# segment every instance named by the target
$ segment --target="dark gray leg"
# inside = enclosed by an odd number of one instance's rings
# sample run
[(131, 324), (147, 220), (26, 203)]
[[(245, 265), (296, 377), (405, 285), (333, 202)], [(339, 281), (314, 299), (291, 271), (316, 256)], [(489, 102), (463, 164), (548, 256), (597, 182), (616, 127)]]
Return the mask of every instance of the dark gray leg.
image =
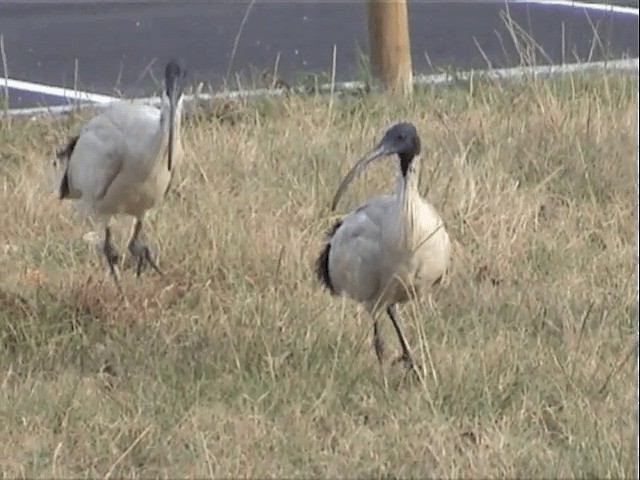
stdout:
[(408, 347), (400, 328), (396, 320), (395, 315), (395, 305), (392, 304), (387, 307), (386, 311), (388, 315), (392, 322), (394, 328), (398, 337), (402, 350), (402, 355), (400, 358), (405, 364), (409, 370), (417, 373), (414, 366)]
[(149, 247), (138, 238), (142, 228), (142, 220), (137, 218), (134, 228), (133, 234), (130, 241), (129, 240), (128, 248), (133, 257), (137, 259), (137, 263), (136, 274), (139, 278), (145, 264), (149, 264), (156, 272), (162, 275), (162, 273), (152, 258), (152, 253)]
[(373, 324), (373, 343), (374, 347), (379, 363), (381, 364), (383, 363), (384, 347), (384, 343), (382, 338), (380, 335), (379, 329), (378, 318), (376, 317)]
[(111, 275), (118, 289), (121, 289), (116, 269), (116, 265), (119, 260), (119, 256), (111, 242), (111, 230), (109, 226), (105, 226), (105, 235), (103, 247), (103, 252), (107, 260), (109, 267)]

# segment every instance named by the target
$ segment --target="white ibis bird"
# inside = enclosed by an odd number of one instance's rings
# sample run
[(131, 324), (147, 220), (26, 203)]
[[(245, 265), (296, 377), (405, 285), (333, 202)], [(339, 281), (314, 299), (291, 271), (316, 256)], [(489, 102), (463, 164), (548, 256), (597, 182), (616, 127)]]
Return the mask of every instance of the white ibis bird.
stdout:
[(113, 215), (123, 214), (135, 217), (133, 232), (127, 248), (137, 261), (137, 277), (147, 263), (160, 274), (149, 247), (139, 238), (145, 213), (160, 201), (168, 191), (174, 170), (182, 156), (180, 133), (184, 81), (186, 74), (185, 68), (175, 60), (170, 60), (165, 66), (165, 86), (160, 107), (124, 102), (115, 103), (83, 125), (79, 135), (71, 138), (64, 149), (56, 153), (64, 168), (59, 185), (59, 199), (73, 199), (79, 211), (101, 220), (104, 227), (104, 239), (102, 248), (112, 276), (119, 288), (116, 266), (119, 257), (112, 243), (110, 223)]
[(402, 350), (401, 360), (411, 369), (415, 371), (409, 350), (396, 318), (395, 305), (409, 300), (440, 281), (450, 266), (451, 245), (441, 217), (433, 206), (421, 197), (418, 189), (421, 143), (415, 126), (410, 123), (397, 123), (388, 130), (376, 148), (363, 157), (345, 176), (334, 197), (332, 207), (334, 211), (341, 196), (353, 178), (375, 159), (396, 154), (398, 158), (398, 170), (397, 185), (394, 194), (373, 197), (337, 222), (329, 232), (327, 241), (316, 262), (316, 275), (333, 295), (345, 294), (363, 304), (373, 318), (373, 343), (379, 361), (382, 365), (384, 346), (379, 332), (378, 313), (385, 308), (397, 334)]

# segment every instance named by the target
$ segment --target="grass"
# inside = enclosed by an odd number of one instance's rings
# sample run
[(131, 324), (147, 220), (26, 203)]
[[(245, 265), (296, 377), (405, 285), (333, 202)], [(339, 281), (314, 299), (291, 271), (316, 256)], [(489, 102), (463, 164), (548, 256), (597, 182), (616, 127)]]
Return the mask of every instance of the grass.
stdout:
[[(4, 477), (302, 477), (629, 478), (636, 473), (636, 369), (629, 356), (636, 353), (636, 124), (637, 75), (577, 75), (503, 85), (483, 80), (420, 90), (412, 100), (401, 102), (375, 95), (337, 99), (297, 96), (211, 106), (187, 118), (183, 135), (187, 152), (179, 180), (163, 204), (149, 216), (146, 233), (166, 276), (147, 272), (139, 281), (129, 269), (122, 273), (127, 302), (120, 302), (101, 258), (81, 237), (94, 227), (72, 216), (72, 206), (57, 200), (46, 169), (52, 153), (83, 118), (13, 120), (0, 128), (0, 233), (0, 438), (0, 467)], [(331, 297), (318, 284), (311, 271), (323, 234), (335, 217), (327, 207), (342, 175), (385, 129), (397, 119), (411, 119), (422, 134), (424, 149), (422, 187), (443, 215), (454, 243), (454, 268), (450, 281), (424, 300), (405, 305), (399, 312), (406, 334), (426, 379), (424, 384), (400, 382), (400, 371), (388, 368), (389, 388), (384, 388), (371, 345), (371, 322), (353, 302)], [(341, 205), (343, 212), (374, 192), (391, 189), (392, 160), (377, 166), (356, 183)], [(129, 225), (127, 219), (118, 233), (122, 250)], [(393, 332), (386, 326), (387, 345), (395, 348)]]

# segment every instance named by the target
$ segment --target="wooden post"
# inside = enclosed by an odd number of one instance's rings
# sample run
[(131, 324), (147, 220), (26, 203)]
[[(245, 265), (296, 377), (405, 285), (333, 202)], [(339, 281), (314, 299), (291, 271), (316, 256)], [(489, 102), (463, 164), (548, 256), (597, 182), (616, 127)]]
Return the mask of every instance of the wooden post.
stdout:
[(393, 92), (408, 95), (412, 93), (412, 72), (407, 5), (406, 0), (368, 0), (368, 25), (370, 56), (370, 63), (374, 77), (382, 82), (386, 88)]

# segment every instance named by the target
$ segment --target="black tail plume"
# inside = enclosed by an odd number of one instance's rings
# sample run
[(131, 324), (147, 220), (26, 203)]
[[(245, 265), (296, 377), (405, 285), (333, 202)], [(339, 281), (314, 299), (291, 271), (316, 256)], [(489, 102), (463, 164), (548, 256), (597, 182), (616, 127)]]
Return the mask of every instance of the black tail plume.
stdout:
[(338, 229), (342, 224), (342, 221), (340, 218), (327, 233), (326, 238), (326, 243), (316, 261), (315, 268), (315, 272), (318, 279), (329, 291), (333, 295), (337, 294), (331, 280), (329, 272), (329, 257), (331, 245), (330, 244), (330, 240)]

